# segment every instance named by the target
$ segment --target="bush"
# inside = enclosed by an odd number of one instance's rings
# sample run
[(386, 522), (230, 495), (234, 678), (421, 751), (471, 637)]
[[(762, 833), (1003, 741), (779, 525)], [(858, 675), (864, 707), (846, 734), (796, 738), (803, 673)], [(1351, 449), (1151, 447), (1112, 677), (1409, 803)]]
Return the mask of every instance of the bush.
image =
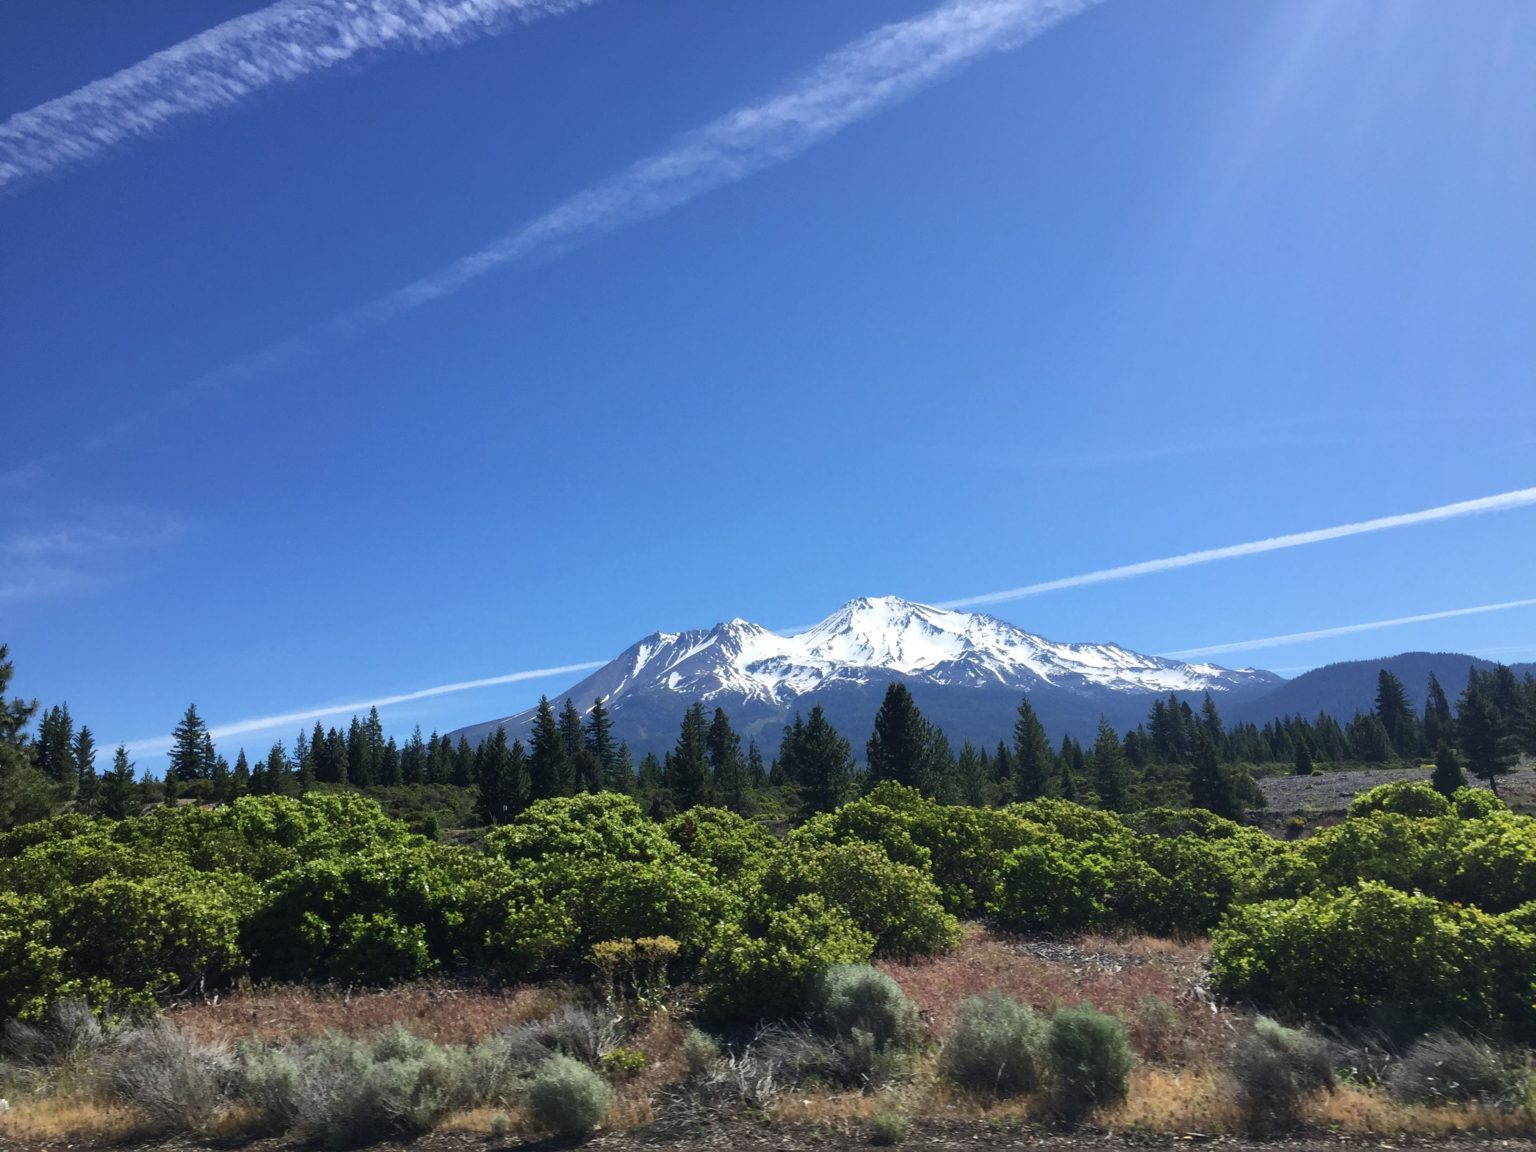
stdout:
[(1005, 1096), (1029, 1093), (1039, 1088), (1043, 1077), (1046, 1025), (1031, 1008), (994, 989), (982, 995), (968, 997), (959, 1004), (956, 1025), (944, 1043), (939, 1062), (940, 1075), (964, 1088)]
[(893, 1146), (901, 1143), (906, 1137), (909, 1127), (908, 1119), (899, 1113), (889, 1110), (882, 1110), (871, 1117), (868, 1126), (868, 1138), (870, 1143), (877, 1146)]
[(58, 1068), (68, 1065), (85, 1065), (105, 1049), (113, 1035), (83, 998), (65, 998), (54, 1003), (43, 1018), (35, 1024), (17, 1020), (7, 1020), (0, 1036), (0, 1051), (8, 1058), (33, 1067)]
[(909, 1050), (917, 1045), (920, 1032), (917, 1008), (893, 978), (867, 964), (839, 964), (830, 968), (823, 977), (819, 998), (821, 1019), (834, 1036), (847, 1040), (859, 1032), (868, 1035), (877, 1050)]
[(721, 1057), (719, 1045), (713, 1037), (695, 1028), (689, 1028), (684, 1036), (683, 1051), (686, 1065), (690, 1076), (700, 1076), (709, 1071)]
[(223, 1103), (222, 1083), (234, 1066), (229, 1053), (221, 1046), (199, 1043), (162, 1021), (126, 1030), (119, 1035), (104, 1065), (110, 1093), (131, 1105), (154, 1127), (166, 1131), (196, 1131), (207, 1125)]
[(1350, 806), (1349, 817), (1357, 818), (1376, 812), (1391, 812), (1414, 818), (1439, 817), (1450, 814), (1452, 808), (1448, 800), (1427, 783), (1409, 781), (1399, 781), (1381, 785), (1355, 797)]
[(607, 1083), (588, 1067), (566, 1056), (556, 1055), (549, 1058), (536, 1073), (529, 1089), (528, 1103), (532, 1119), (539, 1129), (563, 1137), (588, 1135), (601, 1123), (610, 1105), (611, 1093)]
[(920, 1031), (917, 1009), (897, 983), (886, 974), (867, 965), (835, 965), (824, 975), (818, 993), (818, 1023), (833, 1037), (836, 1056), (833, 1076), (841, 1082), (869, 1085), (884, 1081), (904, 1070), (907, 1056), (918, 1043)]
[(1480, 1103), (1504, 1109), (1517, 1108), (1524, 1100), (1532, 1072), (1526, 1055), (1452, 1032), (1440, 1032), (1417, 1040), (1388, 1072), (1388, 1085), (1394, 1098), (1411, 1103)]
[(1300, 1120), (1302, 1103), (1309, 1094), (1333, 1088), (1333, 1072), (1325, 1042), (1309, 1033), (1282, 1027), (1271, 1019), (1259, 1017), (1252, 1031), (1238, 1038), (1231, 1049), (1228, 1073), (1234, 1084), (1234, 1095), (1249, 1131), (1268, 1131), (1291, 1128)]
[(817, 895), (803, 895), (786, 907), (766, 907), (759, 916), (743, 924), (725, 923), (703, 962), (707, 1005), (715, 1015), (726, 1018), (783, 1019), (803, 1013), (819, 976), (834, 963), (863, 963), (870, 958), (874, 940), (839, 909), (830, 907)]
[(1069, 1122), (1079, 1120), (1096, 1108), (1117, 1103), (1127, 1096), (1130, 1071), (1135, 1061), (1128, 1043), (1127, 1029), (1121, 1022), (1086, 1005), (1058, 1010), (1052, 1018), (1046, 1037), (1046, 1045), (1051, 1071), (1051, 1105), (1055, 1115)]

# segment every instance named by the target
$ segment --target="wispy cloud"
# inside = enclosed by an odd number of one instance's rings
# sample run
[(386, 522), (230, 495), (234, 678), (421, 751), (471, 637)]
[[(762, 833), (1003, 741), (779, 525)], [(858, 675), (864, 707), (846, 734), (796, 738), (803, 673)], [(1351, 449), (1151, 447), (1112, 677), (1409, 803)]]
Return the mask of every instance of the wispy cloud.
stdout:
[(1157, 573), (1405, 527), (1515, 509), (1536, 505), (1536, 486), (1412, 512), (1263, 539), (1113, 567), (1009, 589), (942, 602), (935, 606), (943, 608), (967, 608), (1016, 600), (1067, 589), (1136, 578)]
[(137, 138), (152, 136), (177, 120), (230, 107), (264, 90), (343, 64), (397, 49), (431, 50), (454, 46), (585, 5), (593, 0), (287, 0), (226, 22), (68, 94), (10, 117), (0, 127), (0, 191), (27, 178), (47, 176)]
[(101, 512), (81, 521), (13, 530), (0, 537), (0, 603), (48, 598), (97, 583), (112, 569), (119, 568), (124, 554), (170, 544), (183, 535), (184, 524), (173, 518), (126, 508)]
[(1184, 659), (1219, 654), (1264, 649), (1413, 624), (1536, 606), (1536, 598), (1517, 600), (1420, 614), (1383, 620), (1352, 624), (1255, 639), (1181, 650), (1162, 654), (1171, 658)]
[[(404, 693), (345, 703), (310, 708), (210, 726), (210, 735), (216, 740), (237, 736), (281, 731), (316, 720), (363, 712), (375, 707), (382, 709), (394, 705), (471, 690), (588, 671), (602, 666), (606, 662), (596, 661), (521, 671), (492, 677), (440, 685)], [(133, 741), (126, 745), (133, 754), (152, 754), (168, 752), (172, 739), (167, 736)]]
[[(952, 0), (920, 16), (881, 27), (825, 57), (818, 65), (763, 100), (747, 104), (676, 139), (670, 146), (570, 198), (467, 256), (366, 304), (345, 311), (310, 331), (235, 361), (167, 393), (154, 407), (125, 418), (86, 441), (85, 447), (101, 447), (128, 439), (154, 414), (179, 407), (195, 396), (243, 384), (308, 356), (331, 341), (355, 335), (453, 293), (474, 280), (509, 264), (552, 257), (629, 225), (660, 216), (700, 196), (790, 160), (846, 128), (911, 97), (983, 57), (1019, 47), (1100, 0)], [(35, 481), (46, 466), (66, 457), (62, 450), (0, 473), (0, 485), (21, 486)]]

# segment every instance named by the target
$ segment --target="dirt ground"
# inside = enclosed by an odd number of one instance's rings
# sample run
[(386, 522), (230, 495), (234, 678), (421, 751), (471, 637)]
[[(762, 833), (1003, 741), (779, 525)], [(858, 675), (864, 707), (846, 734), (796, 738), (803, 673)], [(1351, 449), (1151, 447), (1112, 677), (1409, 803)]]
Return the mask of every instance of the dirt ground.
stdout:
[[(1406, 780), (1427, 782), (1430, 775), (1429, 767), (1407, 769), (1367, 769), (1332, 772), (1307, 777), (1277, 776), (1264, 778), (1259, 782), (1268, 806), (1261, 814), (1261, 822), (1266, 826), (1285, 823), (1294, 813), (1306, 816), (1309, 826), (1335, 822), (1345, 814), (1355, 796), (1383, 784)], [(1536, 764), (1527, 757), (1514, 772), (1499, 781), (1499, 794), (1515, 811), (1536, 812)]]
[[(1490, 1137), (1421, 1137), (1341, 1134), (1323, 1131), (1265, 1139), (1195, 1133), (1159, 1134), (1086, 1128), (1067, 1133), (1031, 1125), (935, 1119), (914, 1122), (901, 1146), (931, 1152), (959, 1152), (964, 1149), (1026, 1147), (1048, 1152), (1084, 1148), (1115, 1152), (1155, 1148), (1217, 1147), (1232, 1152), (1266, 1149), (1306, 1152), (1347, 1149), (1382, 1149), (1431, 1148), (1457, 1152), (1511, 1152), (1536, 1147), (1531, 1141)], [(598, 1135), (581, 1144), (562, 1141), (499, 1138), (459, 1133), (437, 1133), (408, 1142), (389, 1142), (370, 1146), (370, 1152), (494, 1152), (506, 1148), (527, 1152), (559, 1152), (579, 1148), (599, 1152), (690, 1152), (694, 1150), (745, 1149), (778, 1152), (828, 1152), (833, 1149), (873, 1147), (862, 1130), (844, 1125), (775, 1123), (767, 1124), (740, 1123), (724, 1125), (685, 1140), (659, 1140), (642, 1130)], [(161, 1152), (296, 1152), (306, 1146), (279, 1139), (235, 1142), (176, 1139), (132, 1145)], [(18, 1152), (57, 1152), (92, 1149), (99, 1145), (59, 1143), (5, 1146)]]

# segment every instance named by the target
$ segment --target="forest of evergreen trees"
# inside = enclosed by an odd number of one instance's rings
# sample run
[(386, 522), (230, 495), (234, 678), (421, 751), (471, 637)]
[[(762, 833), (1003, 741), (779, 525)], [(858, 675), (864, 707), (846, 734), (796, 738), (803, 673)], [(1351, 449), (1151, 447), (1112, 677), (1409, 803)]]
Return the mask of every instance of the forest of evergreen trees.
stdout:
[[(1305, 775), (1327, 766), (1436, 761), (1436, 784), (1449, 793), (1469, 773), (1495, 787), (1523, 753), (1536, 755), (1536, 680), (1517, 678), (1503, 666), (1473, 672), (1454, 706), (1431, 673), (1422, 710), (1414, 710), (1402, 681), (1383, 668), (1373, 709), (1341, 723), (1330, 715), (1281, 717), (1264, 725), (1224, 723), (1209, 693), (1197, 709), (1173, 695), (1155, 701), (1145, 721), (1122, 735), (1104, 722), (1088, 748), (1069, 735), (1054, 744), (1025, 696), (1012, 719), (1012, 736), (984, 749), (967, 740), (956, 751), (940, 729), (926, 721), (905, 684), (890, 685), (860, 756), (817, 705), (788, 725), (771, 762), (754, 741), (744, 744), (724, 711), (695, 703), (684, 712), (675, 746), (662, 757), (647, 753), (636, 765), (601, 698), (583, 714), (569, 698), (560, 709), (542, 698), (526, 745), (500, 729), (477, 747), (417, 728), (403, 745), (385, 734), (376, 708), (343, 729), (316, 724), (254, 759), (240, 748), (232, 763), (218, 750), (195, 706), (189, 706), (173, 734), (168, 770), (162, 779), (141, 778), (122, 746), (101, 771), (93, 732), (60, 704), (40, 711), (36, 703), (11, 698), (0, 720), (0, 827), (43, 818), (66, 805), (85, 813), (121, 818), (156, 804), (190, 800), (219, 803), (245, 795), (298, 795), (314, 789), (343, 787), (409, 796), (428, 791), (451, 822), (500, 825), (537, 800), (599, 790), (631, 794), (656, 818), (706, 802), (741, 813), (798, 818), (826, 811), (888, 779), (943, 801), (986, 807), (1051, 795), (1123, 812), (1156, 806), (1196, 806), (1230, 817), (1264, 803), (1254, 777), (1286, 770)], [(0, 646), (0, 702), (12, 668)]]

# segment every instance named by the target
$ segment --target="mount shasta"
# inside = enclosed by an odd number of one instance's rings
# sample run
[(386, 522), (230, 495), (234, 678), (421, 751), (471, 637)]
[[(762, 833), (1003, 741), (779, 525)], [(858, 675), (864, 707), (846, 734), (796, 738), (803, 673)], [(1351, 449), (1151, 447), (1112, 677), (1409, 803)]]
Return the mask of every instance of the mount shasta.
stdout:
[[(1211, 694), (1222, 704), (1258, 699), (1285, 682), (1268, 671), (1178, 661), (1136, 653), (1112, 644), (1059, 643), (986, 615), (948, 611), (891, 597), (854, 599), (812, 628), (787, 637), (739, 618), (708, 629), (650, 635), (556, 698), (571, 698), (584, 711), (600, 696), (611, 713), (615, 737), (627, 740), (635, 756), (672, 747), (684, 709), (695, 701), (724, 709), (744, 739), (755, 739), (767, 758), (775, 753), (784, 725), (819, 703), (832, 723), (860, 750), (888, 683), (904, 680), (927, 718), (942, 728), (955, 746), (966, 738), (988, 746), (1011, 735), (1012, 715), (1024, 691), (1054, 740), (1067, 733), (1089, 739), (1102, 714), (1121, 730), (1145, 718), (1154, 696)], [(534, 712), (530, 710), (456, 730), (474, 745), (503, 725), (509, 736), (526, 739)]]

